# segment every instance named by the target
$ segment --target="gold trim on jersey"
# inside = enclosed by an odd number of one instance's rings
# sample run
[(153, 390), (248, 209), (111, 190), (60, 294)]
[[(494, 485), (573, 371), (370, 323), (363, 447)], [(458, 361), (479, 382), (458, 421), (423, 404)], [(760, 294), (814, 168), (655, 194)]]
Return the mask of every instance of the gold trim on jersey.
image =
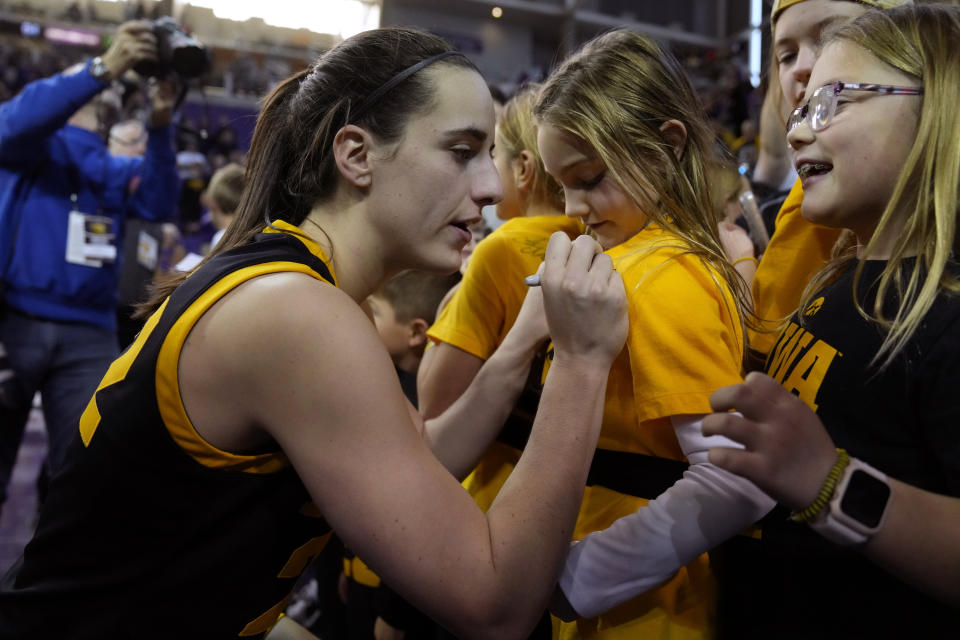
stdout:
[(379, 587), (381, 583), (379, 576), (374, 572), (358, 557), (355, 556), (351, 558), (347, 557), (343, 557), (343, 571), (344, 575), (361, 585), (368, 587), (375, 588)]
[[(323, 551), (333, 534), (332, 530), (325, 534), (311, 539), (292, 553), (286, 564), (277, 577), (282, 578), (298, 578), (312, 561)], [(292, 593), (286, 596), (278, 603), (249, 623), (244, 628), (238, 635), (243, 637), (263, 634), (271, 630), (276, 623), (283, 615)]]
[(229, 273), (214, 284), (184, 310), (169, 331), (160, 349), (156, 370), (156, 393), (161, 416), (172, 438), (182, 449), (198, 462), (208, 467), (222, 469), (229, 468), (249, 473), (263, 474), (276, 472), (290, 464), (283, 451), (252, 455), (242, 455), (221, 450), (205, 440), (196, 430), (188, 416), (181, 397), (178, 373), (179, 358), (186, 340), (195, 325), (207, 310), (236, 287), (253, 278), (271, 273), (290, 272), (304, 273), (324, 282), (322, 277), (305, 264), (287, 261), (279, 261), (257, 264)]
[(285, 233), (299, 240), (307, 249), (312, 254), (324, 263), (328, 268), (333, 279), (334, 286), (338, 286), (337, 278), (331, 259), (319, 244), (297, 227), (290, 224), (284, 221), (281, 220), (272, 222), (273, 227), (265, 227), (263, 233)]
[(97, 394), (100, 390), (124, 380), (151, 333), (155, 329), (169, 301), (169, 297), (149, 318), (129, 348), (111, 364), (90, 400), (81, 417), (79, 424), (79, 430), (85, 447), (89, 446), (91, 440), (101, 421), (101, 416), (97, 403)]

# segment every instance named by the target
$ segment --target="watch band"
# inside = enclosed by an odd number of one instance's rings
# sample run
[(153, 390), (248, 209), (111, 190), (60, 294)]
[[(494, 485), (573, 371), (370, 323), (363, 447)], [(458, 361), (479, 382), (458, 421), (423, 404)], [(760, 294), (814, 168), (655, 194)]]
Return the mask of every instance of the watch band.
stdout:
[(97, 80), (104, 83), (109, 83), (111, 80), (109, 68), (108, 68), (99, 55), (91, 60), (88, 68), (91, 75)]
[[(828, 505), (816, 518), (809, 522), (811, 528), (838, 545), (849, 546), (865, 544), (882, 526), (891, 493), (886, 475), (869, 465), (855, 458), (851, 458)], [(846, 512), (844, 509), (845, 499), (858, 501), (863, 504), (857, 504), (859, 515)], [(851, 481), (861, 484), (865, 482), (873, 487), (868, 491), (873, 495), (866, 496), (860, 487), (851, 493)], [(858, 478), (854, 477), (858, 474), (866, 474)]]

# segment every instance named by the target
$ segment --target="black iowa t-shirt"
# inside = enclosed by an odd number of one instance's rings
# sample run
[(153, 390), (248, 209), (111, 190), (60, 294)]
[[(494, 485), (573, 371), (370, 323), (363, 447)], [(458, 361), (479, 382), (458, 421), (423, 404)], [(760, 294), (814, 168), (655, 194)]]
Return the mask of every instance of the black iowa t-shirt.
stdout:
[[(768, 356), (765, 371), (816, 411), (838, 446), (897, 479), (934, 492), (960, 496), (960, 297), (940, 296), (906, 347), (887, 368), (872, 362), (884, 338), (883, 328), (861, 316), (854, 305), (853, 285), (856, 261), (790, 320)], [(956, 638), (960, 624), (960, 611), (950, 609), (910, 587), (850, 549), (833, 545), (806, 526), (787, 521), (787, 509), (779, 508), (764, 521), (762, 540), (742, 542), (718, 558), (720, 638), (742, 640), (756, 638)], [(863, 308), (872, 313), (878, 283), (886, 262), (866, 261), (857, 292)], [(887, 318), (896, 310), (897, 296), (887, 296)], [(914, 261), (910, 259), (903, 264), (903, 277), (908, 277)]]
[[(901, 481), (940, 493), (960, 496), (960, 298), (940, 295), (903, 352), (891, 364), (881, 370), (882, 361), (871, 364), (883, 341), (884, 330), (876, 323), (864, 319), (853, 305), (854, 262), (842, 275), (793, 318), (775, 344), (766, 362), (766, 372), (817, 412), (838, 446)], [(858, 289), (862, 308), (872, 313), (877, 286), (886, 261), (865, 261)], [(889, 294), (885, 308), (888, 319), (896, 312), (896, 297)], [(901, 272), (905, 279), (914, 265), (910, 258)]]

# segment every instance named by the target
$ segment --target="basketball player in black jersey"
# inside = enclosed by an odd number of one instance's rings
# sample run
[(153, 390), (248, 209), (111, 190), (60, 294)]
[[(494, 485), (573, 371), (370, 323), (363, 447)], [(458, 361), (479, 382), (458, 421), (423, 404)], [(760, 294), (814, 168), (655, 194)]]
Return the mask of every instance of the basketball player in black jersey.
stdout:
[[(547, 251), (540, 287), (556, 354), (529, 443), (508, 484), (485, 515), (427, 446), (422, 422), (404, 398), (388, 355), (359, 302), (403, 268), (453, 273), (482, 206), (498, 201), (502, 190), (490, 157), (494, 126), (493, 104), (485, 82), (469, 61), (437, 37), (401, 28), (361, 33), (327, 52), (313, 66), (281, 83), (267, 99), (255, 131), (244, 194), (235, 220), (213, 254), (178, 286), (163, 289), (139, 338), (110, 368), (84, 413), (63, 470), (54, 480), (34, 538), (0, 590), (0, 636), (7, 638), (198, 638), (261, 637), (275, 624), (295, 577), (323, 548), (331, 529), (404, 597), (462, 637), (524, 638), (540, 616), (565, 555), (598, 433), (608, 368), (625, 341), (626, 319), (622, 281), (591, 238), (553, 237)], [(534, 337), (520, 330), (485, 366), (451, 422), (465, 429), (504, 417), (525, 377)]]

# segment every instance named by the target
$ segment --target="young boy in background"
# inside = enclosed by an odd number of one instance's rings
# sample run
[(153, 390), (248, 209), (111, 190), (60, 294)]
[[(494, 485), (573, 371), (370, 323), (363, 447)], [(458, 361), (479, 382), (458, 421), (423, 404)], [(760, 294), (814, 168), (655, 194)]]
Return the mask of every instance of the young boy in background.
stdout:
[(417, 406), (416, 374), (428, 341), (426, 331), (433, 324), (440, 301), (451, 287), (459, 281), (461, 274), (439, 275), (410, 270), (397, 275), (378, 292), (367, 298), (377, 329), (384, 342), (398, 372), (403, 390), (413, 405)]
[[(210, 223), (215, 231), (204, 254), (215, 247), (231, 222), (238, 207), (244, 186), (244, 179), (245, 169), (238, 164), (232, 163), (226, 165), (215, 172), (212, 177), (209, 184), (201, 196), (201, 202), (208, 210)], [(175, 266), (175, 271), (190, 271), (198, 265), (204, 256), (198, 253), (189, 252)]]

